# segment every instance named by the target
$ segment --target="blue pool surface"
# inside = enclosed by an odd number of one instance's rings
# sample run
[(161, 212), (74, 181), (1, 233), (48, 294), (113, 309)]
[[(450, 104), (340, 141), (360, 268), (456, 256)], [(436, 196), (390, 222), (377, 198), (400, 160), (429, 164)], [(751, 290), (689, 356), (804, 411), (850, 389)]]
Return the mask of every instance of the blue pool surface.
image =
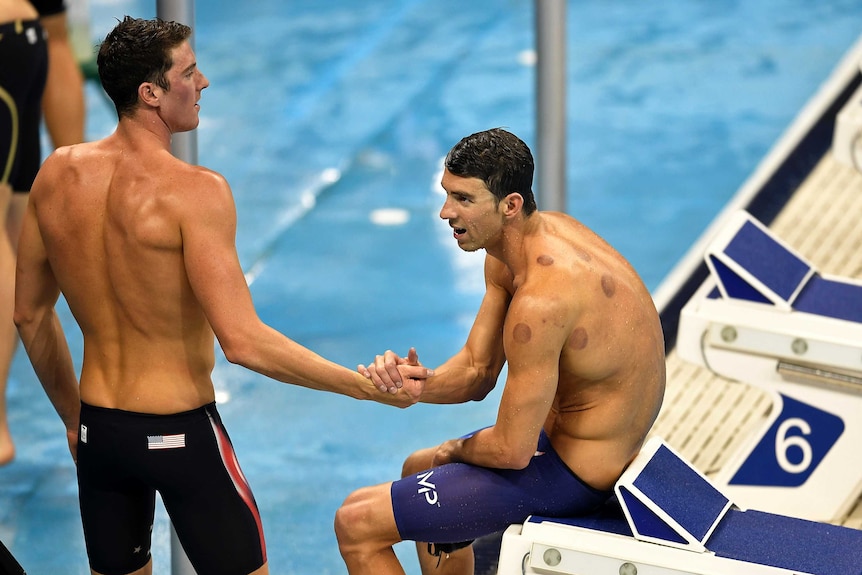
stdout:
[[(330, 359), (351, 367), (390, 347), (402, 352), (413, 344), (429, 366), (443, 361), (463, 344), (482, 293), (481, 254), (461, 254), (437, 214), (442, 200), (437, 187), (441, 157), (463, 135), (495, 126), (506, 126), (534, 147), (533, 1), (523, 0), (258, 0), (251, 2), (208, 0), (196, 6), (196, 50), (200, 68), (212, 82), (200, 101), (199, 162), (224, 174), (234, 189), (239, 219), (238, 250), (262, 319)], [(862, 4), (848, 0), (798, 0), (657, 2), (585, 0), (569, 3), (567, 15), (567, 211), (600, 233), (631, 260), (653, 290), (754, 168), (862, 31)], [(277, 383), (221, 360), (214, 373), (221, 411), (262, 511), (272, 574), (345, 574), (331, 526), (336, 508), (354, 488), (396, 478), (406, 454), (493, 422), (500, 386), (485, 402), (453, 406), (417, 406), (404, 411)], [(31, 575), (87, 574), (72, 464), (62, 427), (21, 352), (13, 365), (8, 394), (11, 426), (19, 451), (16, 461), (0, 470), (0, 536)], [(92, 36), (96, 42), (124, 15), (156, 16), (153, 0), (89, 0)], [(88, 85), (88, 138), (100, 138), (114, 129), (113, 112), (96, 86)], [(167, 519), (160, 510), (154, 536), (155, 574), (170, 573)], [(418, 574), (410, 543), (396, 547), (410, 574)], [(66, 313), (65, 324), (76, 357), (80, 358), (80, 336)]]

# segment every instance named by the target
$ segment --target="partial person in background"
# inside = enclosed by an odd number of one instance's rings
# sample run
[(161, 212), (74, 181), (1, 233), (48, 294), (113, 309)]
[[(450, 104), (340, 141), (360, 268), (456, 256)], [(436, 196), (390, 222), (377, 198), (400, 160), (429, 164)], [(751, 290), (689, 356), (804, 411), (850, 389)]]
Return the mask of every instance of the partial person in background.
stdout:
[[(106, 574), (152, 574), (151, 540), (157, 490), (194, 569), (201, 574), (266, 574), (268, 567), (261, 516), (216, 406), (213, 379), (216, 338), (227, 360), (279, 381), (402, 407), (416, 403), (428, 372), (381, 392), (362, 374), (327, 360), (264, 323), (256, 312), (235, 246), (237, 218), (232, 191), (222, 174), (181, 160), (171, 153), (171, 135), (198, 127), (201, 92), (209, 86), (188, 40), (192, 29), (180, 23), (126, 17), (104, 38), (96, 58), (102, 85), (115, 104), (118, 120), (115, 132), (100, 140), (59, 148), (46, 159), (33, 185), (20, 239), (15, 291), (15, 321), (34, 370), (63, 423), (72, 457), (76, 460), (81, 517), (91, 571)], [(56, 307), (61, 292), (82, 333), (84, 350), (79, 382)]]
[(84, 90), (84, 79), (71, 44), (69, 22), (67, 6), (65, 0), (30, 0), (39, 13), (41, 23), (48, 35), (48, 52), (49, 58), (48, 77), (42, 100), (42, 107), (45, 125), (55, 148), (83, 142), (85, 137), (85, 122), (86, 114)]
[(0, 466), (14, 459), (15, 449), (8, 423), (6, 393), (10, 367), (16, 350), (18, 338), (13, 322), (15, 259), (22, 217), (27, 204), (28, 193), (41, 163), (40, 129), (42, 97), (48, 70), (48, 53), (45, 34), (35, 7), (26, 0), (0, 0), (0, 215), (4, 228), (0, 236)]
[[(472, 541), (523, 521), (531, 514), (560, 517), (589, 513), (609, 499), (614, 483), (638, 452), (661, 407), (665, 384), (664, 336), (652, 297), (633, 267), (598, 235), (567, 214), (538, 211), (532, 190), (533, 157), (525, 143), (506, 130), (494, 129), (470, 135), (455, 145), (446, 157), (441, 184), (447, 195), (439, 215), (448, 222), (462, 251), (485, 250), (485, 294), (463, 349), (433, 371), (420, 400), (426, 403), (459, 403), (482, 400), (495, 386), (504, 364), (509, 368), (494, 425), (413, 454), (404, 463), (401, 480), (363, 488), (348, 496), (336, 515), (335, 528), (341, 553), (351, 575), (404, 573), (391, 546), (402, 540), (416, 541), (423, 574), (473, 573)], [(425, 373), (413, 349), (403, 358), (390, 351), (358, 369), (382, 389), (393, 387), (415, 369)]]

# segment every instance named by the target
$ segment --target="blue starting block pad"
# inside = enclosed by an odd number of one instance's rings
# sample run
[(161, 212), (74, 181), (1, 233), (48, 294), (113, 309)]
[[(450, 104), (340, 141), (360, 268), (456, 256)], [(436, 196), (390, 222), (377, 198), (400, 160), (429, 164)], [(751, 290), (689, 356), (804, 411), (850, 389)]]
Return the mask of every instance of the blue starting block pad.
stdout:
[(703, 255), (711, 274), (682, 310), (676, 349), (680, 358), (702, 366), (723, 377), (765, 390), (773, 403), (762, 424), (728, 459), (712, 480), (737, 503), (770, 512), (824, 522), (844, 516), (862, 495), (862, 461), (858, 450), (862, 434), (862, 282), (853, 278), (826, 275), (750, 214), (742, 210), (731, 214), (710, 242)]
[(592, 515), (567, 519), (531, 517), (522, 525), (512, 526), (504, 533), (498, 575), (549, 573), (580, 575), (599, 575), (604, 573), (677, 575), (681, 574), (712, 575), (760, 574), (862, 575), (862, 531), (738, 507), (705, 477), (658, 438), (652, 438), (616, 485), (614, 499)]
[[(774, 237), (768, 229), (748, 214), (743, 211), (736, 214), (729, 225), (714, 240), (706, 255), (706, 262), (717, 282), (717, 289), (723, 297), (770, 304), (781, 310), (792, 310), (854, 322), (862, 322), (862, 285), (855, 281), (843, 278), (827, 278), (820, 274), (815, 267), (778, 238)], [(711, 297), (719, 297), (715, 291)]]

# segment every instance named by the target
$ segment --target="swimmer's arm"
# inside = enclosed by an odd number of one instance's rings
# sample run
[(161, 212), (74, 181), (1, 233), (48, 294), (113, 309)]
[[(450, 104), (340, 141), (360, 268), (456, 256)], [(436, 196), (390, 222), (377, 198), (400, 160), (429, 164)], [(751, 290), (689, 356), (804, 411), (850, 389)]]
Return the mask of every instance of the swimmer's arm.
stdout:
[(425, 403), (461, 403), (469, 401), (481, 401), (493, 390), (506, 359), (501, 334), (509, 302), (508, 292), (497, 286), (490, 286), (486, 292), (465, 344), (456, 354), (434, 370), (434, 376), (428, 379), (421, 401)]
[[(428, 374), (420, 401), (424, 403), (451, 404), (482, 400), (495, 386), (505, 360), (501, 334), (510, 298), (508, 292), (492, 279), (496, 269), (502, 265), (497, 259), (486, 259), (486, 292), (465, 344), (456, 354)], [(404, 377), (414, 376), (413, 370), (421, 366), (415, 354), (404, 359), (390, 350), (379, 356), (369, 366), (360, 365), (358, 371), (373, 381), (380, 389), (392, 388), (400, 383)], [(424, 373), (419, 373), (414, 377), (421, 377)]]
[(30, 202), (25, 212), (17, 259), (14, 320), (21, 340), (41, 384), (66, 428), (71, 447), (73, 437), (76, 438), (80, 412), (80, 395), (78, 382), (68, 346), (55, 306), (60, 294), (58, 285), (47, 258), (35, 212), (39, 185), (45, 185), (45, 174), (40, 174), (33, 186)]
[(495, 424), (467, 438), (448, 441), (442, 445), (435, 457), (434, 464), (458, 461), (491, 468), (520, 469), (528, 465), (535, 452), (538, 438), (553, 403), (559, 378), (559, 359), (566, 337), (568, 322), (559, 319), (571, 315), (557, 299), (540, 294), (527, 293), (518, 294), (512, 302), (504, 330), (504, 340), (508, 365), (508, 373)]
[(313, 389), (337, 393), (360, 399), (368, 399), (405, 408), (417, 401), (423, 382), (418, 381), (392, 393), (382, 393), (366, 378), (354, 371), (330, 361), (296, 342), (264, 323), (256, 312), (235, 248), (236, 215), (232, 194), (226, 181), (217, 173), (206, 171), (199, 175), (197, 193), (191, 195), (181, 219), (185, 264), (190, 283), (228, 360), (279, 381), (299, 385)]

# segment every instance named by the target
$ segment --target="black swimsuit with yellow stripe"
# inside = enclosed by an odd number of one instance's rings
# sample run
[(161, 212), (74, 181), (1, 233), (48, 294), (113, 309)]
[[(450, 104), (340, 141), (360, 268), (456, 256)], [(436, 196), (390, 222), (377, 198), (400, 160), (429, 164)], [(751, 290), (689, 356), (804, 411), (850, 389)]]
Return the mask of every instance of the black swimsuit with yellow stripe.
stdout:
[(0, 24), (0, 183), (9, 183), (15, 192), (28, 192), (41, 164), (40, 132), (41, 102), (47, 76), (48, 56), (45, 32), (37, 20), (27, 21), (16, 21)]

